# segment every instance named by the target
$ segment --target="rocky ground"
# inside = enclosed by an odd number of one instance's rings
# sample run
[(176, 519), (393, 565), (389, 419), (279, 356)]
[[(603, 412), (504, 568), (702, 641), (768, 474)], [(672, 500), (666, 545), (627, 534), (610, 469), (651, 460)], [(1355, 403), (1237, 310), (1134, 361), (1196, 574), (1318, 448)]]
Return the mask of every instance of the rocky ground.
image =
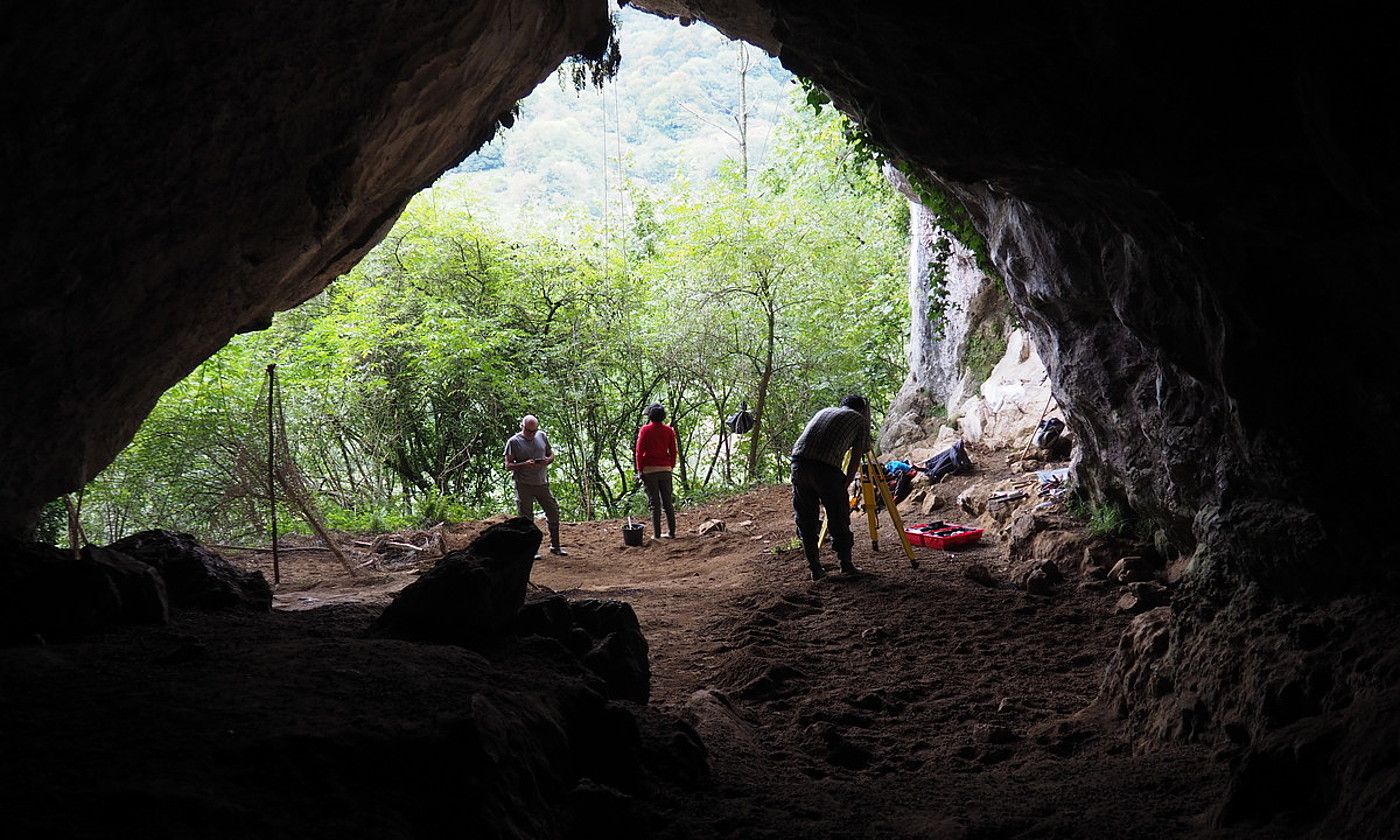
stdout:
[[(954, 552), (917, 548), (918, 569), (907, 563), (884, 516), (877, 554), (859, 517), (855, 559), (865, 573), (810, 581), (794, 543), (788, 490), (774, 487), (680, 513), (678, 538), (625, 548), (617, 521), (565, 524), (566, 557), (542, 556), (531, 570), (531, 598), (620, 599), (632, 604), (650, 649), (651, 706), (635, 715), (644, 740), (670, 738), (669, 765), (641, 780), (593, 784), (609, 772), (563, 751), (553, 736), (483, 738), (484, 720), (509, 718), (535, 733), (557, 730), (606, 754), (609, 739), (587, 735), (614, 718), (575, 683), (541, 675), (538, 663), (555, 654), (512, 647), (485, 651), (361, 638), (383, 607), (442, 552), (468, 545), (484, 522), (343, 544), (356, 577), (326, 552), (284, 554), (273, 614), (173, 611), (170, 625), (127, 627), (72, 643), (0, 649), (4, 807), (12, 829), (26, 836), (125, 836), (153, 810), (145, 836), (414, 836), (457, 824), (482, 836), (543, 836), (557, 830), (582, 836), (581, 813), (604, 825), (633, 804), (647, 816), (621, 822), (616, 836), (877, 838), (1242, 837), (1295, 836), (1290, 825), (1212, 825), (1229, 774), (1223, 757), (1194, 744), (1137, 750), (1121, 736), (1111, 711), (1096, 703), (1105, 665), (1134, 613), (1149, 607), (1108, 574), (1125, 546), (1087, 539), (1080, 527), (1052, 508), (1031, 517), (1036, 495), (978, 518), (991, 530), (981, 545)], [(526, 794), (478, 825), (465, 815), (494, 807), (447, 782), (465, 750)], [(952, 502), (971, 487), (980, 499), (1025, 479), (985, 452), (980, 471), (933, 488), (945, 501), (932, 517), (971, 519)], [(694, 727), (708, 750), (709, 774), (680, 766)], [(577, 824), (559, 829), (537, 812), (564, 797)], [(238, 565), (271, 574), (266, 553), (234, 554)], [(991, 573), (982, 583), (966, 574), (974, 564)]]

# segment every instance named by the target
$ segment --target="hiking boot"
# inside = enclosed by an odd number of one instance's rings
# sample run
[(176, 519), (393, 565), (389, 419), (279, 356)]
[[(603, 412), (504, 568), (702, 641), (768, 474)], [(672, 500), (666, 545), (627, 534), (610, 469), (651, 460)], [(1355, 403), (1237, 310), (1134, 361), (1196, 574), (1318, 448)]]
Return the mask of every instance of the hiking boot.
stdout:
[(809, 562), (809, 567), (812, 581), (820, 580), (827, 574), (823, 567), (818, 562)]
[(568, 556), (568, 552), (559, 546), (551, 546), (549, 550), (551, 554), (559, 556)]
[(852, 576), (861, 574), (861, 570), (848, 558), (840, 558), (840, 571), (844, 574)]

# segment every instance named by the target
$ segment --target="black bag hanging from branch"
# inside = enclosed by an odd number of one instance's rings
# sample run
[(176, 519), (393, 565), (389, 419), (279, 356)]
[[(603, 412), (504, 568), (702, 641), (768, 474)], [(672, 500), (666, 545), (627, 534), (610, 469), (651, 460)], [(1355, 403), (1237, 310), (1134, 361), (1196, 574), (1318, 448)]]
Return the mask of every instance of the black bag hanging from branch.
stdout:
[(746, 401), (741, 403), (741, 409), (727, 419), (726, 424), (731, 431), (736, 434), (745, 434), (751, 431), (754, 426), (754, 419), (752, 415), (748, 410)]

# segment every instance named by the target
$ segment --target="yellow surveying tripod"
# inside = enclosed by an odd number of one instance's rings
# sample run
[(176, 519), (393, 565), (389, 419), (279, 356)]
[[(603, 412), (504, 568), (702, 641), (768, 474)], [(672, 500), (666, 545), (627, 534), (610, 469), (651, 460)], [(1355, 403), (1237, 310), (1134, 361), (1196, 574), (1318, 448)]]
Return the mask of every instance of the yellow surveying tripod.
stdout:
[[(876, 497), (878, 493), (912, 568), (918, 568), (918, 564), (904, 530), (901, 517), (885, 479), (883, 469), (876, 460), (872, 452), (867, 450), (862, 456), (863, 460), (858, 475), (862, 503), (867, 516), (873, 551), (880, 552), (879, 541)], [(828, 524), (824, 518), (818, 540), (819, 546), (826, 540)]]

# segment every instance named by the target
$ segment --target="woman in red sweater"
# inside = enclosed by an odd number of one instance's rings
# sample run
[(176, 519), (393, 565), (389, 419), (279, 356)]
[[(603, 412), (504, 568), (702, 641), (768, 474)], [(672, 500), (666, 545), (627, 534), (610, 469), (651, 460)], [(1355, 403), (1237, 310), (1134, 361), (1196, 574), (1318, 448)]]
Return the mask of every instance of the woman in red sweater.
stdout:
[(647, 410), (648, 423), (639, 428), (635, 446), (635, 463), (638, 476), (645, 488), (652, 517), (653, 528), (657, 538), (662, 538), (660, 519), (663, 508), (666, 515), (668, 528), (664, 538), (675, 538), (675, 517), (673, 501), (672, 471), (677, 461), (677, 438), (672, 427), (663, 423), (667, 413), (660, 404), (653, 404)]

